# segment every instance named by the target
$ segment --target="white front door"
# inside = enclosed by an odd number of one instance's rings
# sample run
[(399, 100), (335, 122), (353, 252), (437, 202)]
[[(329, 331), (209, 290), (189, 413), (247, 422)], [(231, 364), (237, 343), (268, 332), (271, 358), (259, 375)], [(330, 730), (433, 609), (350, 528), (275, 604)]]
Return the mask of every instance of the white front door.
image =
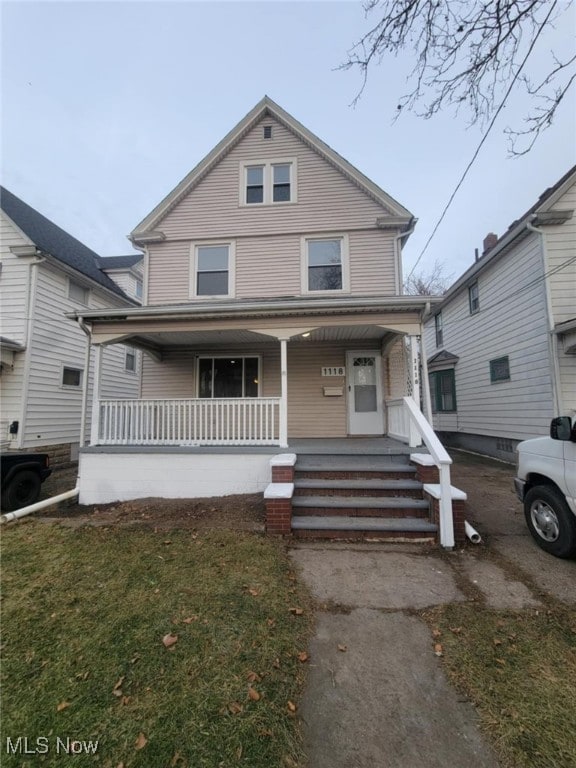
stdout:
[(381, 366), (381, 357), (379, 353), (372, 351), (353, 351), (347, 353), (347, 374), (348, 434), (353, 435), (382, 435), (384, 431)]

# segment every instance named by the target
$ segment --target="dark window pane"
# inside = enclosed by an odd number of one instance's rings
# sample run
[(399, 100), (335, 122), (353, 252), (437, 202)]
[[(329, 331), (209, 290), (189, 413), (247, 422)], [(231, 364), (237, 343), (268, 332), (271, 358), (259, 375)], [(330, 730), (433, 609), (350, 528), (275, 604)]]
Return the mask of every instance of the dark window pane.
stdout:
[(342, 287), (342, 271), (340, 266), (324, 266), (320, 267), (311, 267), (309, 270), (309, 291), (322, 290), (340, 290)]
[(212, 368), (213, 360), (211, 359), (200, 359), (199, 364), (199, 398), (208, 398), (212, 397)]
[(263, 203), (263, 186), (256, 186), (254, 187), (247, 187), (246, 196), (246, 201), (248, 204), (257, 203)]
[(242, 377), (243, 363), (242, 358), (235, 358), (231, 359), (221, 358), (214, 358), (214, 397), (226, 398), (242, 396)]
[(354, 390), (355, 410), (357, 413), (364, 412), (377, 412), (377, 389), (375, 385), (355, 385)]
[(222, 245), (220, 246), (200, 246), (197, 250), (197, 267), (198, 271), (207, 271), (228, 270), (228, 263), (229, 245)]
[(245, 397), (258, 397), (258, 358), (245, 358), (244, 363), (244, 384), (245, 388), (244, 393)]
[(202, 295), (228, 295), (228, 272), (199, 272), (197, 276), (197, 295), (201, 296)]
[(290, 201), (290, 184), (275, 184), (273, 188), (273, 202), (279, 202)]
[(81, 371), (77, 369), (68, 368), (64, 368), (63, 371), (62, 384), (65, 386), (70, 386), (79, 387), (81, 384)]
[(341, 263), (341, 240), (314, 240), (308, 242), (308, 262), (310, 267), (330, 265)]

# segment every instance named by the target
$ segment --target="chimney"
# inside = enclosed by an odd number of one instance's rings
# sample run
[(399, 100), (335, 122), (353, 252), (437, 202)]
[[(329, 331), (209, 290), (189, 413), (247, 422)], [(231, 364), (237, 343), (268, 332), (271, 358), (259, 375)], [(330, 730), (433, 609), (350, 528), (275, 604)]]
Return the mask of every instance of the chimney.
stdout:
[(498, 236), (490, 231), (486, 236), (483, 241), (483, 256), (494, 247), (498, 240)]

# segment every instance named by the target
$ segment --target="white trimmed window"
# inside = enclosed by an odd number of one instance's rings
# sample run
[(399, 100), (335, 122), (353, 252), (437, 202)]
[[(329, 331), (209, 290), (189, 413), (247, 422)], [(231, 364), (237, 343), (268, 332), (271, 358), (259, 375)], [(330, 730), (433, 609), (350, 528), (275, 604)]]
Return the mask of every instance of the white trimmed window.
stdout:
[(199, 357), (198, 362), (198, 398), (242, 398), (259, 396), (260, 368), (260, 358), (256, 356), (224, 356), (220, 357)]
[(302, 287), (304, 293), (333, 292), (340, 292), (349, 291), (348, 246), (347, 236), (342, 235), (331, 235), (322, 237), (302, 238), (302, 252)]
[(62, 367), (62, 380), (61, 385), (64, 387), (77, 389), (81, 387), (83, 370), (81, 369), (65, 366)]
[(68, 293), (68, 298), (75, 302), (82, 304), (87, 306), (89, 302), (89, 289), (82, 285), (72, 280), (69, 280)]
[(296, 202), (296, 159), (283, 159), (242, 163), (240, 169), (241, 188), (240, 193), (240, 204), (246, 206), (279, 204)]
[(143, 294), (143, 283), (142, 279), (138, 278), (136, 278), (135, 283), (135, 294), (136, 298), (141, 299)]
[(228, 242), (219, 242), (217, 243), (193, 244), (191, 256), (191, 278), (190, 293), (191, 297), (233, 297), (235, 280), (235, 250), (234, 243)]

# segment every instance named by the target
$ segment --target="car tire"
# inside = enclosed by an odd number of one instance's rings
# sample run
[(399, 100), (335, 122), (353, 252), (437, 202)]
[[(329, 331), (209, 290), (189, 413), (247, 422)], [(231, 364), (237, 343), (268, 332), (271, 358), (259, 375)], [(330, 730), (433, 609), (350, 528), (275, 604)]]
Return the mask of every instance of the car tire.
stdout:
[(526, 494), (524, 501), (524, 509), (526, 521), (531, 534), (540, 548), (558, 558), (570, 558), (576, 556), (576, 518), (571, 512), (564, 498), (556, 488), (551, 486), (537, 486), (530, 489)]
[(41, 478), (37, 473), (31, 470), (22, 470), (14, 475), (10, 480), (2, 493), (2, 504), (3, 510), (8, 511), (19, 509), (32, 504), (36, 502), (40, 493), (41, 483)]

